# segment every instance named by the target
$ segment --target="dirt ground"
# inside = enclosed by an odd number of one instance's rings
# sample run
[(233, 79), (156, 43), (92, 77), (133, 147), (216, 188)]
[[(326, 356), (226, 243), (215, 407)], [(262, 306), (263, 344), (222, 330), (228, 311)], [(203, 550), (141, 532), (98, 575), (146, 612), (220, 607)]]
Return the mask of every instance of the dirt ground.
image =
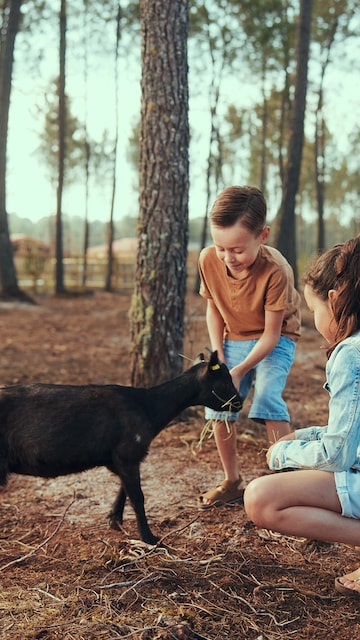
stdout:
[[(123, 532), (110, 530), (107, 516), (119, 485), (114, 475), (102, 468), (75, 475), (50, 480), (12, 475), (6, 488), (0, 489), (0, 639), (78, 640), (123, 639), (274, 640), (281, 639), (351, 640), (360, 633), (359, 600), (342, 597), (333, 590), (334, 577), (359, 565), (359, 549), (281, 536), (253, 527), (240, 505), (204, 512), (197, 511), (197, 495), (222, 479), (213, 439), (205, 441), (201, 449), (196, 446), (204, 421), (202, 408), (195, 408), (171, 424), (153, 443), (141, 470), (149, 524), (155, 534), (162, 536), (162, 545), (152, 547), (139, 542), (132, 509), (126, 505)], [(37, 298), (37, 306), (0, 303), (0, 385), (36, 382), (69, 383), (129, 383), (129, 296), (98, 292), (91, 296), (57, 299), (50, 297)], [(303, 334), (285, 394), (295, 427), (327, 423), (327, 393), (321, 388), (324, 381), (325, 352), (320, 349), (323, 341), (313, 329), (308, 314), (304, 313)], [(265, 472), (266, 439), (262, 430), (244, 416), (239, 420), (238, 441), (244, 476), (247, 481)], [(185, 355), (193, 358), (208, 345), (202, 299), (189, 295), (187, 305)]]

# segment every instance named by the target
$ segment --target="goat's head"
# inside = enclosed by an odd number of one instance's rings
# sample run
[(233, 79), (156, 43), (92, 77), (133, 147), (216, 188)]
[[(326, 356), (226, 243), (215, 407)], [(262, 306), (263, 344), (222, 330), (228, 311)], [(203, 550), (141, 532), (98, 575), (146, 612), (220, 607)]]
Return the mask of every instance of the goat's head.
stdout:
[(217, 411), (240, 411), (243, 404), (243, 400), (233, 384), (232, 379), (227, 366), (218, 359), (217, 351), (211, 353), (209, 362), (205, 362), (204, 355), (200, 354), (195, 362), (199, 368), (199, 374), (201, 382), (201, 389), (200, 393), (201, 399), (198, 403), (209, 407)]

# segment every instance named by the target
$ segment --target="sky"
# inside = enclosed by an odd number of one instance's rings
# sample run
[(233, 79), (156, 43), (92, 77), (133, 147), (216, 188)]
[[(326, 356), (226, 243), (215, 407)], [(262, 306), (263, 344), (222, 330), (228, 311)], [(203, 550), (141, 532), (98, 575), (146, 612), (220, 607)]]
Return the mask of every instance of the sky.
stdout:
[[(56, 191), (51, 184), (48, 171), (39, 153), (39, 137), (38, 133), (43, 125), (43, 120), (37, 112), (37, 106), (43, 99), (41, 93), (34, 93), (30, 81), (28, 87), (25, 79), (15, 86), (12, 95), (9, 126), (8, 153), (7, 207), (9, 213), (14, 212), (21, 217), (27, 217), (34, 221), (54, 213), (56, 206)], [(102, 129), (114, 123), (112, 78), (100, 75), (92, 79), (91, 93), (92, 133), (101, 136)], [(126, 85), (126, 100), (121, 106), (119, 117), (119, 148), (123, 149), (127, 146), (132, 124), (139, 107), (140, 93), (139, 84), (134, 82), (132, 86)], [(136, 215), (136, 207), (135, 176), (126, 159), (126, 154), (119, 152), (118, 157), (117, 174), (124, 177), (118, 181), (125, 204), (121, 215)], [(90, 219), (108, 219), (110, 203), (110, 188), (92, 189), (88, 214)], [(84, 185), (67, 187), (64, 191), (64, 213), (68, 210), (71, 215), (84, 215)]]
[[(43, 124), (37, 109), (42, 102), (47, 83), (57, 71), (57, 47), (49, 47), (47, 58), (39, 63), (39, 83), (24, 69), (15, 68), (9, 123), (7, 181), (7, 212), (36, 221), (54, 213), (56, 208), (56, 190), (52, 187), (46, 168), (37, 151), (39, 144), (38, 134)], [(119, 67), (120, 92), (119, 121), (118, 187), (115, 205), (115, 220), (127, 215), (138, 216), (138, 194), (136, 186), (136, 176), (126, 157), (129, 136), (140, 111), (140, 90), (139, 71), (128, 68), (128, 62), (124, 58)], [(360, 119), (360, 105), (359, 92), (353, 88), (358, 85), (358, 68), (342, 66), (341, 61), (335, 61), (326, 77), (327, 116), (330, 129), (337, 139), (339, 152), (346, 153), (349, 135)], [(203, 91), (200, 95), (191, 97), (189, 117), (193, 137), (190, 158), (190, 191), (189, 214), (193, 217), (204, 215), (205, 201), (205, 174), (210, 122), (208, 95)], [(114, 106), (113, 70), (102, 67), (89, 77), (89, 128), (94, 136), (100, 136), (104, 128), (114, 124)], [(223, 94), (241, 107), (250, 109), (258, 94), (259, 89), (250, 77), (245, 84), (243, 78), (230, 78), (223, 84)], [(90, 190), (89, 219), (107, 221), (109, 217), (111, 194), (109, 186), (100, 185)], [(84, 112), (84, 87), (82, 77), (83, 67), (79, 64), (71, 67), (67, 82), (67, 92), (74, 97), (74, 108), (78, 110), (80, 119)], [(64, 214), (84, 216), (84, 185), (78, 185), (65, 189), (63, 201)], [(237, 183), (244, 182), (239, 171)], [(271, 203), (275, 214), (276, 203)], [(355, 46), (359, 53), (359, 41)]]

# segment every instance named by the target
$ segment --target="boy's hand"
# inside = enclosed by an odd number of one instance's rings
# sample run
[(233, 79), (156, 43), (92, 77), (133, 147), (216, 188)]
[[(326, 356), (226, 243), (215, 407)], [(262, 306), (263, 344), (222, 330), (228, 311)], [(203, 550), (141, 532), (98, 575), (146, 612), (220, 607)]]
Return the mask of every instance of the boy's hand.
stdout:
[(239, 373), (235, 367), (234, 369), (230, 370), (230, 374), (232, 378), (233, 383), (236, 389), (239, 390), (240, 386), (241, 376), (240, 371)]

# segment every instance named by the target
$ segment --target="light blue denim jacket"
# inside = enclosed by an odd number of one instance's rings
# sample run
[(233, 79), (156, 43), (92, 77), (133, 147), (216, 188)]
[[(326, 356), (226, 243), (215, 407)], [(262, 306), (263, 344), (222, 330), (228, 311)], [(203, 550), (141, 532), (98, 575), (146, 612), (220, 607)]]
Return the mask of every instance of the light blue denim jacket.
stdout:
[[(326, 382), (324, 386), (330, 394), (328, 423), (326, 427), (313, 426), (295, 431), (295, 440), (285, 441), (276, 443), (272, 449), (269, 467), (276, 471), (287, 467), (315, 469), (330, 471), (345, 471), (352, 468), (360, 471), (360, 330), (340, 343), (333, 351), (326, 365)], [(313, 403), (317, 402), (314, 396)]]

